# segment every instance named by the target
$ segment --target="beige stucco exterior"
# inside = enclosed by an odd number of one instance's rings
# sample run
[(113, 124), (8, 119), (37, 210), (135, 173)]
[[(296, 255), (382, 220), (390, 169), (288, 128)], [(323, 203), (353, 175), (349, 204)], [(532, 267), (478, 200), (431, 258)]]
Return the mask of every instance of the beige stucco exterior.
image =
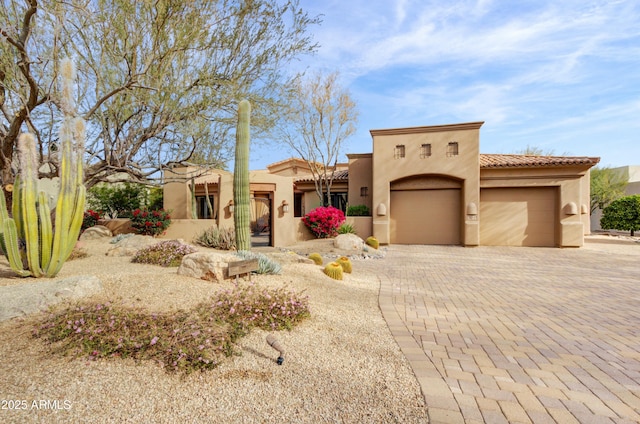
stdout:
[[(468, 246), (490, 245), (580, 247), (583, 243), (583, 236), (589, 233), (589, 170), (600, 158), (576, 157), (548, 157), (517, 155), (483, 154), (479, 153), (481, 121), (457, 124), (391, 129), (372, 130), (373, 153), (347, 155), (349, 163), (337, 165), (332, 192), (347, 198), (349, 205), (366, 205), (371, 211), (371, 217), (346, 217), (363, 239), (373, 234), (383, 244), (401, 243), (416, 244), (448, 244)], [(292, 158), (269, 165), (267, 170), (250, 172), (251, 193), (269, 203), (272, 211), (270, 225), (272, 246), (284, 246), (313, 237), (301, 222), (301, 216), (320, 205), (308, 164), (300, 159)], [(170, 228), (166, 237), (191, 237), (205, 225), (233, 226), (233, 215), (228, 208), (233, 196), (232, 173), (220, 170), (209, 170), (194, 179), (196, 196), (204, 196), (205, 185), (214, 199), (214, 216), (198, 220), (191, 219), (191, 176), (203, 172), (197, 168), (176, 168), (165, 173), (165, 205), (180, 222)]]
[[(392, 215), (398, 226), (405, 220), (418, 223), (424, 215), (422, 208), (411, 208), (412, 214), (399, 216), (393, 212), (393, 208), (399, 206), (391, 204), (392, 193), (396, 191), (396, 196), (416, 201), (432, 190), (458, 191), (445, 197), (449, 199), (455, 195), (459, 195), (459, 210), (450, 210), (446, 212), (454, 220), (458, 221), (460, 238), (456, 244), (478, 245), (478, 222), (467, 218), (464, 209), (469, 204), (479, 205), (479, 129), (483, 122), (464, 124), (379, 130), (371, 130), (373, 141), (373, 233), (381, 243), (403, 242), (400, 232), (392, 232)], [(422, 226), (415, 226), (412, 231), (425, 233), (440, 226), (432, 220), (442, 218), (442, 214), (437, 213), (422, 220)], [(456, 155), (448, 153), (449, 143), (457, 143), (458, 151)], [(396, 157), (397, 146), (404, 146), (404, 157)], [(422, 145), (430, 145), (430, 155), (421, 154)], [(410, 191), (412, 195), (398, 195), (398, 191)], [(402, 228), (402, 233), (409, 231)]]

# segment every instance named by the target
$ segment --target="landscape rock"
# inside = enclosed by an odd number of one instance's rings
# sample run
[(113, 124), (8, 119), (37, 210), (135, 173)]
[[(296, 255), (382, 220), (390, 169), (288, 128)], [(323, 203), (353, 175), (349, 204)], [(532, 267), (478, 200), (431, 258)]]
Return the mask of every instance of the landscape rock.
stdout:
[(120, 234), (126, 234), (135, 233), (135, 229), (133, 227), (130, 219), (126, 218), (116, 218), (112, 219), (108, 219), (100, 220), (99, 224), (106, 226), (111, 231), (114, 236)]
[(80, 236), (79, 239), (82, 240), (94, 240), (103, 238), (112, 237), (113, 235), (111, 231), (105, 226), (99, 225), (87, 228)]
[(354, 234), (341, 234), (336, 236), (334, 240), (334, 247), (343, 250), (348, 250), (356, 252), (361, 252), (365, 246), (365, 242), (361, 238)]
[(143, 235), (135, 235), (124, 239), (123, 239), (114, 244), (106, 253), (107, 256), (133, 256), (141, 249), (150, 246), (159, 242), (159, 241), (151, 236)]
[(238, 257), (232, 254), (212, 252), (197, 252), (184, 256), (177, 272), (178, 274), (201, 279), (209, 281), (220, 282), (228, 277), (228, 263), (238, 261)]
[(0, 321), (6, 320), (44, 310), (48, 307), (68, 299), (77, 299), (94, 294), (102, 290), (102, 283), (96, 276), (75, 276), (55, 281), (48, 280), (31, 283), (24, 283), (0, 287)]

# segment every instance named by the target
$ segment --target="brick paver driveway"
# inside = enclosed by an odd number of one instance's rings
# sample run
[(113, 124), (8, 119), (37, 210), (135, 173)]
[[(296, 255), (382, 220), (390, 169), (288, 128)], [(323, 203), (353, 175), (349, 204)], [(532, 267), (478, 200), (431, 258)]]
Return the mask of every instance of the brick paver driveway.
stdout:
[(394, 336), (411, 364), (424, 394), (431, 423), (640, 423), (640, 256), (624, 255), (581, 249), (421, 246), (389, 246), (386, 260), (369, 262), (381, 280), (380, 307)]

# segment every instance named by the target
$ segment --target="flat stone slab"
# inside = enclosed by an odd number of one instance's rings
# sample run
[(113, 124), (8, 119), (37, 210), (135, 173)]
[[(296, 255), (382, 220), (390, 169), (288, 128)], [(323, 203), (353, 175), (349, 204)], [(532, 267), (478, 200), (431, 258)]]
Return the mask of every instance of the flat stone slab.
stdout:
[(28, 315), (36, 312), (45, 310), (50, 306), (69, 299), (76, 299), (92, 295), (102, 290), (102, 283), (96, 276), (76, 276), (54, 281), (27, 282), (20, 284), (0, 287), (0, 322), (16, 317)]

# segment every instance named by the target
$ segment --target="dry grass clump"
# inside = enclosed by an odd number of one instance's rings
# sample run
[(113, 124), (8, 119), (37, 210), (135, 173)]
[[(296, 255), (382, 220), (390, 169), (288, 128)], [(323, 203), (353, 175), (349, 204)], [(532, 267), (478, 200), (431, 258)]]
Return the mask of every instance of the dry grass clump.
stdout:
[(80, 247), (75, 247), (72, 251), (70, 255), (67, 260), (70, 261), (72, 260), (85, 258), (89, 256), (87, 249)]
[(224, 358), (234, 354), (234, 342), (255, 327), (267, 330), (291, 329), (302, 320), (310, 316), (308, 298), (286, 289), (267, 289), (251, 284), (236, 287), (219, 293), (191, 310), (166, 313), (153, 313), (112, 303), (78, 303), (57, 311), (51, 311), (33, 331), (34, 337), (46, 340), (54, 353), (75, 357), (104, 358), (132, 358), (138, 360), (153, 360), (161, 363), (166, 370), (188, 373), (215, 368)]

